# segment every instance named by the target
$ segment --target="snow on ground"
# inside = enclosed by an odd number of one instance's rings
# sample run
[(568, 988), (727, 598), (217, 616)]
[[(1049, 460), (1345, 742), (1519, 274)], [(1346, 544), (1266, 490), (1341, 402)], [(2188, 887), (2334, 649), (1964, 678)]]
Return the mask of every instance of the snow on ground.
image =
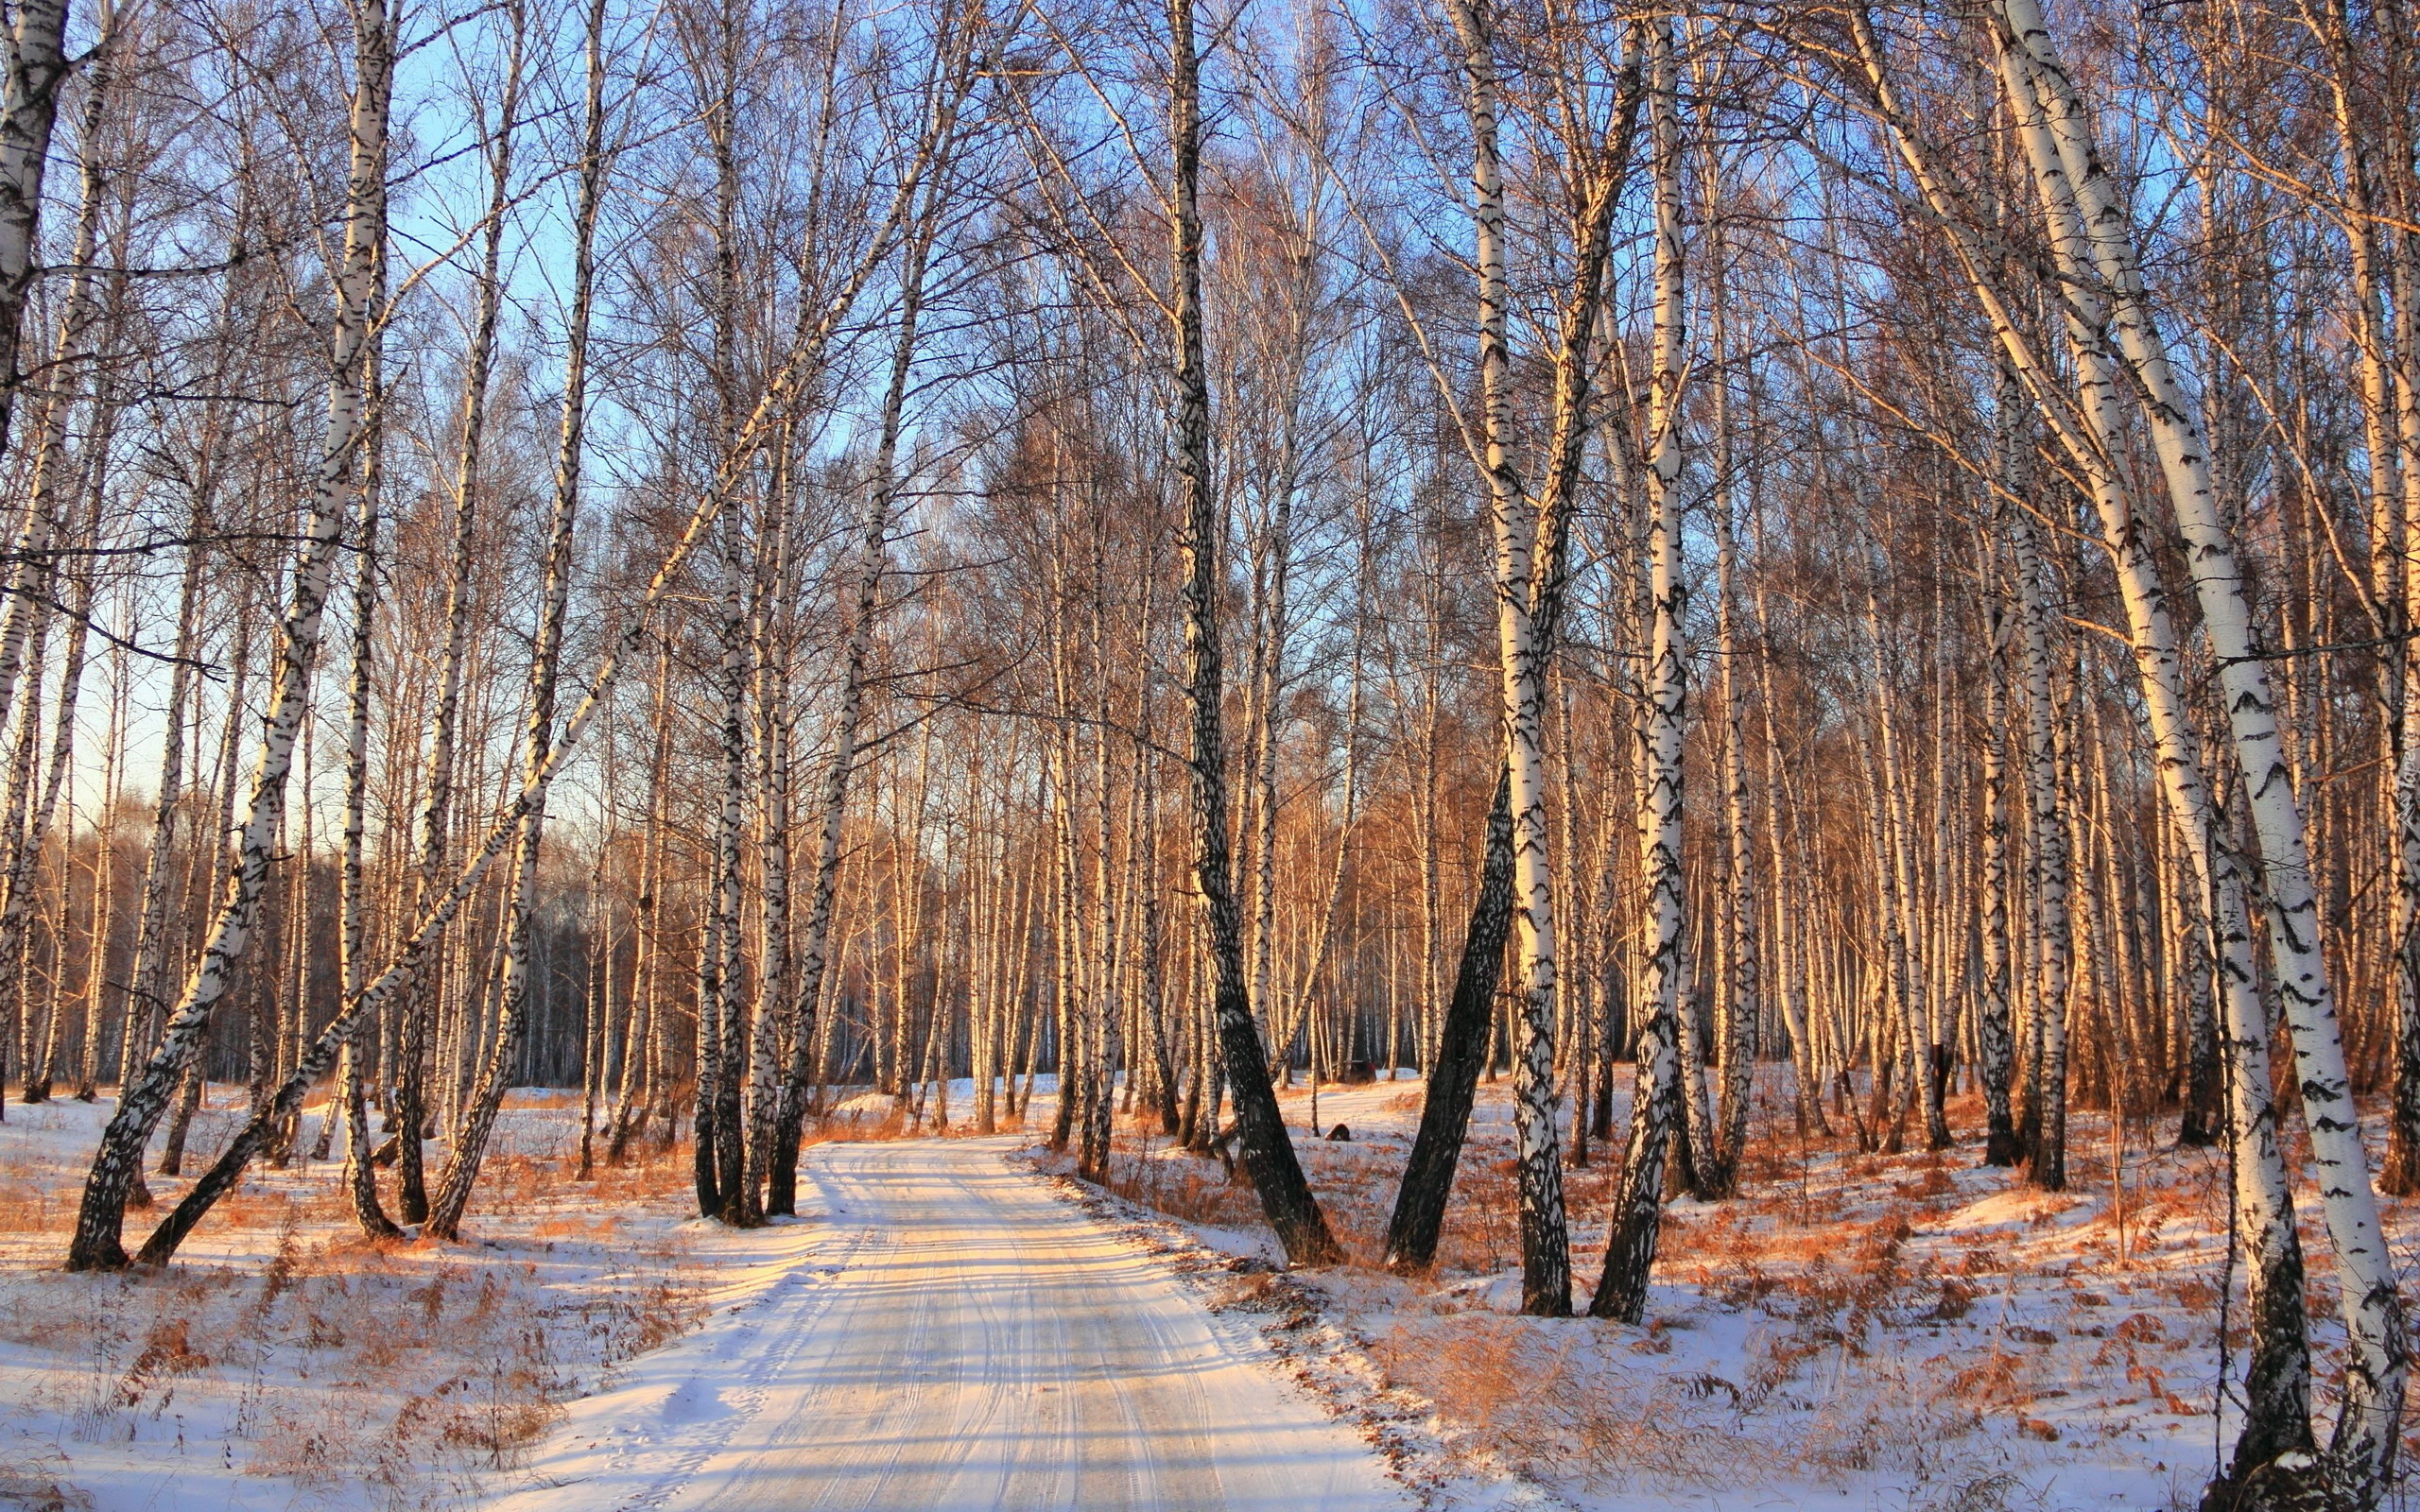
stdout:
[[(112, 1510), (474, 1506), (574, 1400), (612, 1369), (692, 1326), (735, 1244), (763, 1243), (683, 1219), (683, 1168), (668, 1152), (579, 1185), (566, 1180), (577, 1135), (577, 1098), (517, 1093), (507, 1106), (468, 1227), (477, 1239), (462, 1246), (370, 1246), (359, 1239), (337, 1191), (337, 1163), (253, 1171), (158, 1275), (71, 1276), (58, 1270), (84, 1173), (111, 1104), (9, 1105), (0, 1131), (0, 1505)], [(194, 1125), (186, 1170), (199, 1171), (244, 1111), (216, 1098)], [(163, 1209), (129, 1212), (130, 1248)], [(164, 1208), (185, 1183), (150, 1177)]]
[(810, 1260), (717, 1315), (700, 1332), (640, 1363), (613, 1389), (579, 1404), (526, 1471), (532, 1487), (502, 1504), (505, 1512), (585, 1512), (591, 1508), (891, 1508), (954, 1512), (1036, 1508), (1375, 1512), (1407, 1504), (1366, 1445), (1329, 1420), (1317, 1398), (1286, 1389), (1248, 1330), (1222, 1328), (1147, 1252), (1063, 1203), (1005, 1157), (1021, 1139), (824, 1143), (809, 1151), (802, 1176), (802, 1226), (824, 1236)]
[[(648, 1146), (639, 1164), (570, 1180), (577, 1106), (562, 1096), (515, 1095), (463, 1246), (369, 1246), (353, 1236), (331, 1163), (255, 1172), (160, 1276), (69, 1277), (54, 1269), (107, 1105), (9, 1106), (0, 1131), (0, 1506), (194, 1509), (512, 1505), (524, 1510), (728, 1503), (767, 1472), (843, 1486), (842, 1505), (976, 1504), (1001, 1475), (1050, 1501), (1192, 1505), (1185, 1488), (1230, 1437), (1269, 1430), (1315, 1448), (1308, 1464), (1352, 1466), (1307, 1400), (1381, 1452), (1403, 1487), (1436, 1508), (2139, 1509), (2191, 1507), (2219, 1444), (2219, 1300), (2226, 1276), (2224, 1156), (2169, 1148), (2173, 1127), (2129, 1131), (2121, 1226), (2103, 1117), (2074, 1117), (2070, 1192), (2031, 1194), (2013, 1173), (1976, 1169), (1977, 1147), (1885, 1157), (1795, 1133), (1780, 1081), (1763, 1084), (1741, 1196), (1723, 1205), (1672, 1202), (1646, 1326), (1517, 1317), (1518, 1246), (1505, 1086), (1484, 1086), (1434, 1277), (1409, 1282), (1374, 1266), (1422, 1091), (1413, 1080), (1320, 1091), (1316, 1121), (1301, 1088), (1282, 1097), (1306, 1168), (1356, 1263), (1321, 1273), (1283, 1272), (1249, 1189), (1158, 1135), (1122, 1126), (1108, 1193), (1080, 1193), (1105, 1229), (998, 1160), (1048, 1125), (1046, 1078), (1020, 1138), (932, 1141), (873, 1094), (845, 1100), (838, 1136), (870, 1141), (810, 1151), (801, 1222), (739, 1235), (688, 1218), (686, 1147)], [(1609, 1152), (1568, 1173), (1580, 1302), (1599, 1269)], [(2325, 1242), (2307, 1189), (2302, 1205), (2323, 1389), (2342, 1347)], [(1223, 1423), (1203, 1450), (1160, 1452), (1171, 1418)], [(2420, 1206), (2385, 1204), (2398, 1254), (2420, 1239)], [(1245, 1406), (1268, 1355), (1317, 1395), (1292, 1398), (1272, 1380)], [(240, 1112), (208, 1109), (192, 1147), (212, 1150)], [(950, 1133), (963, 1132), (972, 1088), (949, 1088)], [(1100, 1480), (1103, 1454), (1144, 1466), (1140, 1478)], [(1275, 1456), (1303, 1506), (1303, 1458)], [(1020, 1159), (1053, 1177), (1065, 1161), (1029, 1148)], [(1026, 1290), (998, 1289), (1000, 1270), (1023, 1266)]]
[[(1281, 1096), (1309, 1176), (1356, 1263), (1325, 1272), (1247, 1278), (1252, 1306), (1282, 1291), (1274, 1330), (1296, 1366), (1374, 1437), (1435, 1435), (1452, 1463), (1421, 1469), (1443, 1503), (1480, 1501), (1505, 1476), (1560, 1503), (1610, 1512), (1678, 1507), (1838, 1509), (2192, 1508), (2215, 1463), (2220, 1367), (2218, 1299), (2226, 1269), (2224, 1154), (2170, 1148), (2171, 1124), (2146, 1152), (2144, 1128), (2131, 1124), (2124, 1159), (2123, 1256), (2104, 1117), (2073, 1114), (2068, 1192), (2034, 1194), (2014, 1173), (1977, 1168), (1977, 1146), (1885, 1157), (1795, 1134), (1783, 1068), (1767, 1068), (1740, 1198), (1722, 1204), (1670, 1202), (1646, 1325), (1521, 1318), (1508, 1084), (1483, 1085), (1434, 1278), (1406, 1282), (1375, 1267), (1420, 1102), (1416, 1081), (1321, 1089), (1316, 1127), (1350, 1140), (1315, 1139), (1307, 1091)], [(1109, 1187), (1126, 1205), (1176, 1219), (1186, 1239), (1253, 1269), (1277, 1258), (1248, 1189), (1158, 1136), (1123, 1135)], [(1619, 1143), (1565, 1175), (1573, 1220), (1575, 1302), (1583, 1309), (1601, 1268), (1605, 1205)], [(2313, 1193), (2300, 1194), (2322, 1394), (2334, 1381), (2342, 1334)], [(2420, 1241), (2420, 1205), (2386, 1203), (2398, 1254)], [(1979, 1127), (1980, 1108), (1959, 1103), (1955, 1126)], [(2234, 1366), (2245, 1343), (2239, 1314), (2229, 1319)]]

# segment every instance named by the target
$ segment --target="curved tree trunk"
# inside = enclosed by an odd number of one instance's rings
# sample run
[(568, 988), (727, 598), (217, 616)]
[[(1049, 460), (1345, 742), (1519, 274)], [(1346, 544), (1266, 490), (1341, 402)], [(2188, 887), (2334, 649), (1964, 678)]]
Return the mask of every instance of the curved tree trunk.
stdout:
[(2068, 198), (2079, 234), (2057, 238), (2063, 252), (2080, 240), (2090, 249), (2089, 268), (2070, 265), (2070, 276), (2095, 271), (2111, 291), (2110, 322), (2149, 425), (2218, 671), (2227, 722), (2261, 856), (2270, 945), (2338, 1277), (2340, 1306), (2351, 1343), (2345, 1365), (2344, 1401), (2329, 1449), (2335, 1479), (2356, 1504), (2374, 1505), (2394, 1474), (2408, 1367), (2406, 1328), (2393, 1264), (2382, 1233), (2323, 949), (2320, 901), (2312, 882), (2301, 807), (2283, 761), (2274, 709), (2230, 534), (2217, 514), (2206, 450), (2153, 316), (2136, 258), (2131, 223), (2102, 163), (2076, 91), (2055, 53), (2036, 0), (1996, 0), (2004, 77), (2045, 196)]
[(281, 628), (281, 654), (235, 865), (201, 955), (159, 1046), (139, 1081), (122, 1096), (89, 1174), (66, 1263), (70, 1270), (121, 1267), (128, 1262), (120, 1242), (125, 1202), (148, 1138), (245, 946), (271, 865), (271, 851), (304, 704), (307, 670), (320, 632), (346, 496), (356, 482), (364, 406), (362, 385), (378, 248), (382, 245), (387, 130), (394, 59), (392, 25), (383, 0), (354, 0), (355, 74), (351, 111), (351, 154), (344, 249), (337, 281), (337, 310), (331, 344), (327, 430), (311, 486), (303, 545)]
[(1212, 492), (1209, 389), (1205, 368), (1201, 284), (1203, 234), (1198, 201), (1201, 148), (1201, 97), (1193, 0), (1172, 0), (1169, 9), (1173, 63), (1170, 78), (1173, 220), (1175, 443), (1183, 563), (1196, 880), (1208, 923), (1216, 1028), (1240, 1128), (1243, 1158), (1268, 1220), (1293, 1264), (1330, 1264), (1342, 1255), (1301, 1169), (1276, 1101), (1247, 988), (1240, 925), (1232, 885), (1222, 698), (1218, 557), (1221, 532)]
[[(2187, 711), (2181, 658), (2148, 537), (2109, 461), (2118, 438), (2120, 388), (2097, 296), (2084, 282), (2069, 284), (2063, 316), (2076, 386), (2066, 390), (2029, 342), (2001, 292), (1996, 260), (1955, 214), (1955, 199), (1898, 106), (1878, 41), (1861, 11), (1853, 16), (1876, 105), (1907, 166), (1937, 214), (2007, 359), (2091, 492), (2118, 576), (2168, 815), (2196, 868), (2219, 972), (2231, 1072), (2228, 1087), (2238, 1232), (2246, 1255), (2246, 1285), (2253, 1346), (2246, 1371), (2244, 1425), (2237, 1445), (2234, 1480), (2310, 1445), (2307, 1326), (2302, 1304), (2303, 1264), (2272, 1102), (2267, 1015), (2259, 1000), (2242, 872), (2228, 826), (2212, 795), (2196, 731)], [(2056, 154), (2024, 92), (2013, 89), (2024, 151), (2037, 174), (2047, 221), (2064, 263), (2075, 266), (2083, 232), (2071, 202), (2059, 192)], [(2029, 765), (2037, 784), (2053, 761), (2033, 748), (2048, 738), (2037, 731), (2029, 740)], [(2022, 590), (2031, 523), (2020, 515), (2015, 539)], [(2067, 936), (2045, 920), (2041, 944), (2055, 952)], [(2058, 1020), (2037, 1008), (2035, 1032), (2047, 1036)]]

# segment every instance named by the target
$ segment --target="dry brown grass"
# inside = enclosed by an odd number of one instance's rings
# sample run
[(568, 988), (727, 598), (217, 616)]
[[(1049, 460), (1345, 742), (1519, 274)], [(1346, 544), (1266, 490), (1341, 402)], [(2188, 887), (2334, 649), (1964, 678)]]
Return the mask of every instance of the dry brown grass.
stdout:
[(0, 1164), (0, 1233), (12, 1235), (64, 1234), (72, 1228), (75, 1215), (74, 1194), (58, 1189), (20, 1158)]
[[(1927, 1459), (1944, 1468), (1981, 1421), (1980, 1414), (1960, 1403), (1934, 1404), (1915, 1423), (1889, 1393), (1841, 1393), (1807, 1398), (1793, 1351), (1759, 1343), (1723, 1373), (1659, 1369), (1671, 1330), (1655, 1325), (1620, 1346), (1590, 1329), (1473, 1311), (1398, 1322), (1372, 1343), (1369, 1352), (1390, 1381), (1433, 1401), (1462, 1452), (1492, 1455), (1515, 1471), (1598, 1490), (1651, 1484), (1707, 1486), (1745, 1495), (1789, 1476), (1828, 1482), (1887, 1465), (1926, 1474)], [(1613, 1351), (1626, 1349), (1637, 1364), (1626, 1364)]]
[[(514, 1465), (596, 1372), (670, 1340), (698, 1320), (700, 1278), (673, 1230), (633, 1244), (630, 1214), (672, 1201), (687, 1181), (685, 1148), (636, 1144), (628, 1162), (575, 1182), (572, 1160), (533, 1140), (502, 1149), (485, 1167), (471, 1223), (483, 1242), (469, 1247), (368, 1241), (353, 1224), (336, 1163), (260, 1172), (221, 1203), (173, 1268), (102, 1279), (57, 1273), (54, 1239), (72, 1221), (74, 1187), (0, 1171), (0, 1230), (36, 1240), (11, 1249), (0, 1292), (0, 1339), (49, 1352), (59, 1363), (34, 1409), (57, 1413), (77, 1443), (126, 1446), (199, 1432), (226, 1442), (188, 1447), (245, 1474), (286, 1479), (302, 1500), (396, 1509), (469, 1504), (480, 1496), (479, 1477)], [(44, 1468), (0, 1465), (0, 1504), (50, 1505)]]
[[(2129, 1147), (2126, 1212), (2131, 1263), (2119, 1265), (2101, 1115), (2077, 1115), (2067, 1194), (2024, 1197), (2018, 1175), (1977, 1170), (1971, 1143), (1951, 1151), (1857, 1152), (1841, 1118), (1831, 1139), (1799, 1135), (1785, 1099), (1763, 1097), (1734, 1199), (1666, 1209), (1652, 1323), (1642, 1331), (1509, 1316), (1501, 1280), (1520, 1264), (1515, 1173), (1505, 1124), (1481, 1120), (1463, 1152), (1432, 1279), (1408, 1282), (1350, 1271), (1326, 1283), (1334, 1322), (1363, 1334), (1382, 1385), (1431, 1400), (1449, 1438), (1567, 1488), (1691, 1482), (1709, 1465), (1735, 1489), (1810, 1480), (1839, 1486), (1886, 1472), (1908, 1506), (1985, 1512), (2031, 1494), (1997, 1458), (2011, 1442), (2087, 1440), (2153, 1415), (2207, 1414), (2184, 1362), (2205, 1360), (2217, 1295), (2201, 1272), (2214, 1269), (2225, 1213), (2222, 1170), (2197, 1154)], [(1375, 1263), (1409, 1141), (1354, 1119), (1357, 1143), (1297, 1142), (1311, 1184), (1356, 1265)], [(1121, 1133), (1110, 1188), (1132, 1201), (1195, 1224), (1260, 1233), (1257, 1202), (1218, 1166)], [(1587, 1167), (1565, 1169), (1576, 1282), (1591, 1280), (1620, 1145), (1618, 1132)], [(1980, 1125), (1979, 1101), (1962, 1095), (1950, 1111), (1962, 1130)], [(1421, 1094), (1407, 1089), (1380, 1106), (1416, 1111)]]
[(1239, 1174), (1231, 1177), (1219, 1161), (1167, 1149), (1154, 1156), (1127, 1146), (1122, 1139), (1113, 1154), (1105, 1189), (1128, 1200), (1184, 1221), (1212, 1227), (1249, 1228), (1261, 1223), (1261, 1211), (1256, 1194)]
[[(393, 1507), (448, 1499), (465, 1475), (513, 1467), (581, 1385), (566, 1350), (608, 1366), (675, 1337), (697, 1318), (696, 1279), (682, 1267), (639, 1265), (592, 1286), (537, 1286), (535, 1262), (484, 1262), (354, 1241), (303, 1245), (290, 1222), (274, 1255), (251, 1279), (189, 1280), (159, 1298), (164, 1313), (117, 1390), (117, 1413), (160, 1412), (166, 1400), (157, 1395), (177, 1377), (211, 1374), (239, 1393), (236, 1428), (249, 1455), (231, 1446), (231, 1457), (249, 1474), (286, 1477), (306, 1489), (359, 1481)], [(620, 1226), (611, 1217), (586, 1223), (564, 1217), (536, 1227), (575, 1229), (589, 1242), (607, 1243)], [(235, 1305), (206, 1306), (214, 1293)]]
[(34, 1512), (85, 1512), (94, 1505), (92, 1496), (69, 1484), (65, 1478), (70, 1467), (68, 1456), (58, 1452), (25, 1451), (0, 1456), (0, 1505)]

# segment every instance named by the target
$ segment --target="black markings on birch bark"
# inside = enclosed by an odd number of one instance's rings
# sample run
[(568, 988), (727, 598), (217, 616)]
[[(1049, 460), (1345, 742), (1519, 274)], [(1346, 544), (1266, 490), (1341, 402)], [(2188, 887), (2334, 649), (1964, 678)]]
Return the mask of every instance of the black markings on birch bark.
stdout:
[(1688, 678), (1680, 637), (1687, 605), (1681, 523), (1683, 343), (1685, 310), (1677, 67), (1669, 17), (1657, 14), (1636, 24), (1646, 61), (1655, 211), (1655, 310), (1644, 470), (1648, 582), (1651, 617), (1642, 713), (1640, 774), (1645, 789), (1638, 828), (1646, 921), (1639, 1001), (1646, 1019), (1637, 1028), (1632, 1124), (1613, 1203), (1604, 1270), (1590, 1307), (1592, 1315), (1631, 1323), (1642, 1320), (1658, 1240), (1666, 1160), (1681, 1099), (1680, 1016), (1691, 1008), (1683, 997), (1685, 904), (1682, 848), (1684, 788), (1683, 741), (1688, 711)]

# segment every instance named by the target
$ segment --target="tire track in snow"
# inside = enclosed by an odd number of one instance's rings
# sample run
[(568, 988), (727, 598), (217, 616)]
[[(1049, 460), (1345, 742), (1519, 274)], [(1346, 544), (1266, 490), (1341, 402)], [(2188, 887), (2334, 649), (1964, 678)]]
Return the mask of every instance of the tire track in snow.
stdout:
[[(735, 1321), (757, 1313), (773, 1314), (796, 1294), (806, 1294), (795, 1301), (799, 1315), (785, 1319), (770, 1347), (752, 1354), (743, 1386), (727, 1397), (703, 1376), (693, 1376), (676, 1389), (666, 1407), (679, 1400), (694, 1401), (700, 1389), (712, 1392), (720, 1410), (695, 1442), (672, 1465), (655, 1473), (648, 1488), (615, 1503), (616, 1512), (660, 1512), (737, 1432), (742, 1423), (764, 1411), (778, 1377), (789, 1371), (810, 1331), (806, 1325), (830, 1307), (838, 1288), (832, 1284), (872, 1238), (875, 1228), (869, 1225), (855, 1229), (836, 1259), (805, 1261), (761, 1295), (730, 1310)], [(642, 1452), (640, 1445), (626, 1445), (616, 1453), (631, 1457)], [(748, 1329), (746, 1333), (761, 1336), (761, 1329)], [(735, 1326), (717, 1332), (739, 1332)]]
[(658, 1353), (626, 1400), (594, 1399), (532, 1470), (550, 1484), (505, 1503), (513, 1512), (846, 1512), (1050, 1508), (1374, 1512), (1409, 1504), (1367, 1445), (1219, 1327), (1177, 1279), (1139, 1245), (1061, 1200), (1034, 1175), (1004, 1159), (1018, 1142), (999, 1139), (815, 1145), (804, 1167), (833, 1224), (847, 1224), (844, 1254), (821, 1244), (763, 1296)]

